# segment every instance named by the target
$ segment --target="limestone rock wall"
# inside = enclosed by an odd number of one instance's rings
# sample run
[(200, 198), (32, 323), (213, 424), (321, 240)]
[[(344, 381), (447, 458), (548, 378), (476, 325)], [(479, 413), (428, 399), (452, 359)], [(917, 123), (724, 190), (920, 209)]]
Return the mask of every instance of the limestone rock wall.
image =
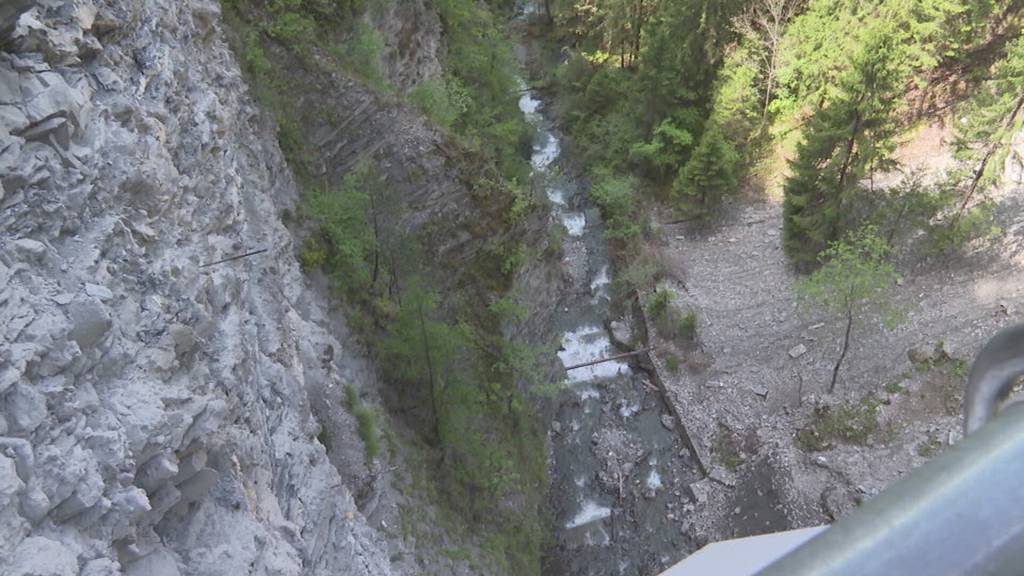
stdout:
[[(2, 5), (0, 32), (0, 573), (13, 575), (342, 574), (391, 574), (383, 546), (356, 508), (348, 488), (316, 439), (320, 427), (311, 415), (311, 404), (342, 380), (359, 381), (349, 360), (356, 352), (330, 334), (322, 302), (305, 287), (290, 237), (278, 216), (295, 201), (295, 188), (269, 125), (252, 102), (219, 27), (220, 7), (214, 0), (20, 0)], [(205, 268), (201, 265), (260, 248), (266, 253)]]

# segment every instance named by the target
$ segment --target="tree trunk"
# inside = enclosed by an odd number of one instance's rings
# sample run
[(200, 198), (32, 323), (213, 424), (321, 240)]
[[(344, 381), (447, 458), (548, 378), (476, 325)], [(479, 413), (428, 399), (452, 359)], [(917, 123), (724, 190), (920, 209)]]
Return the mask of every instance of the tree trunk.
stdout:
[(437, 394), (434, 370), (427, 332), (425, 324), (425, 316), (423, 310), (422, 304), (420, 304), (418, 310), (426, 364), (428, 372), (429, 382), (429, 390), (433, 415), (434, 433), (438, 446), (441, 446), (440, 419), (440, 412), (437, 400)]
[(906, 197), (887, 237), (887, 244), (892, 245), (896, 234), (901, 224), (910, 203), (910, 197)]
[(773, 45), (769, 66), (767, 71), (766, 86), (762, 117), (762, 127), (767, 120), (767, 115), (774, 83), (777, 54), (777, 48)]
[[(976, 169), (973, 176), (972, 181), (953, 221), (954, 224), (961, 219), (976, 191), (983, 176), (988, 163), (994, 155), (999, 147), (998, 143), (992, 143)], [(1019, 113), (1024, 105), (1024, 97), (1021, 97), (1017, 102), (1012, 112), (1004, 123), (1004, 128), (1009, 128), (1013, 126)]]
[(848, 308), (847, 311), (847, 322), (843, 344), (841, 353), (834, 367), (828, 393), (833, 393), (836, 385), (839, 371), (842, 363), (847, 353), (851, 334), (853, 319), (852, 309)]
[(371, 285), (375, 290), (377, 285), (380, 269), (380, 253), (381, 247), (379, 218), (378, 213), (375, 194), (370, 194), (369, 196), (372, 219), (372, 224), (374, 239), (372, 272), (371, 277)]
[(554, 24), (554, 21), (551, 8), (551, 0), (544, 0), (544, 4), (546, 16), (549, 24), (552, 25)]

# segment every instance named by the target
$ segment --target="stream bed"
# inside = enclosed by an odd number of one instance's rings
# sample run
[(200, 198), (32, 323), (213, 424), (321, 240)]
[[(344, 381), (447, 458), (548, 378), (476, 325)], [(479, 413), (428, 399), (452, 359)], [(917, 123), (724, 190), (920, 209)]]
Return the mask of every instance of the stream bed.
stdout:
[[(613, 361), (568, 371), (564, 389), (556, 401), (555, 417), (551, 424), (550, 504), (555, 524), (555, 543), (546, 554), (544, 574), (564, 576), (589, 575), (654, 575), (692, 551), (685, 523), (692, 496), (689, 484), (699, 479), (694, 462), (659, 391), (645, 374), (624, 361)], [(581, 179), (573, 175), (573, 165), (543, 101), (532, 90), (524, 90), (518, 106), (537, 129), (531, 158), (536, 186), (542, 186), (553, 213), (565, 228), (562, 265), (570, 280), (568, 289), (557, 304), (556, 329), (562, 336), (558, 357), (566, 367), (618, 354), (605, 327), (609, 318), (612, 269), (598, 211), (589, 202)]]

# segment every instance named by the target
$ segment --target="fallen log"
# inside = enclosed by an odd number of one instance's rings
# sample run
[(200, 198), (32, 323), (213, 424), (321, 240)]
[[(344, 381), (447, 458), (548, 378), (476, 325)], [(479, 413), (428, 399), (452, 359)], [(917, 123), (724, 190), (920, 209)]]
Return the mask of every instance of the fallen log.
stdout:
[(653, 347), (647, 347), (638, 350), (591, 361), (566, 367), (565, 370), (567, 371), (599, 364), (617, 360), (645, 353), (653, 350)]

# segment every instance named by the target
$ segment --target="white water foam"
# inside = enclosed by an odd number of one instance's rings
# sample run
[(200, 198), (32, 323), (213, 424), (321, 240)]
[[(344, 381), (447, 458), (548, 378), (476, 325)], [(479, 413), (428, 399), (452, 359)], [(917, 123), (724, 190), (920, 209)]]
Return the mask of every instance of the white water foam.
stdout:
[(609, 267), (606, 263), (598, 272), (591, 282), (590, 287), (592, 295), (596, 298), (609, 298), (609, 288), (611, 281), (609, 271)]
[(551, 187), (548, 187), (546, 191), (547, 196), (552, 203), (559, 207), (566, 207), (567, 203), (565, 197), (565, 193), (563, 190)]
[[(604, 358), (612, 355), (613, 351), (607, 335), (604, 329), (597, 325), (586, 325), (564, 334), (562, 344), (563, 349), (559, 351), (558, 355), (564, 366), (570, 366)], [(613, 378), (629, 370), (629, 366), (621, 361), (615, 360), (572, 370), (568, 372), (568, 381), (573, 382), (584, 382), (597, 379)]]
[(569, 235), (573, 237), (582, 237), (586, 227), (586, 220), (584, 214), (576, 212), (566, 212), (561, 214), (561, 221), (567, 230)]
[(652, 469), (646, 481), (646, 485), (648, 489), (652, 490), (656, 490), (661, 488), (663, 484), (662, 483), (660, 475), (656, 469)]
[(546, 169), (549, 165), (553, 163), (560, 153), (560, 145), (558, 139), (548, 132), (541, 132), (545, 142), (541, 146), (534, 145), (533, 152), (531, 158), (531, 164), (536, 171), (541, 171)]
[(583, 503), (582, 509), (566, 527), (568, 529), (576, 528), (590, 523), (608, 518), (611, 514), (611, 509), (600, 505), (595, 502), (589, 500)]

